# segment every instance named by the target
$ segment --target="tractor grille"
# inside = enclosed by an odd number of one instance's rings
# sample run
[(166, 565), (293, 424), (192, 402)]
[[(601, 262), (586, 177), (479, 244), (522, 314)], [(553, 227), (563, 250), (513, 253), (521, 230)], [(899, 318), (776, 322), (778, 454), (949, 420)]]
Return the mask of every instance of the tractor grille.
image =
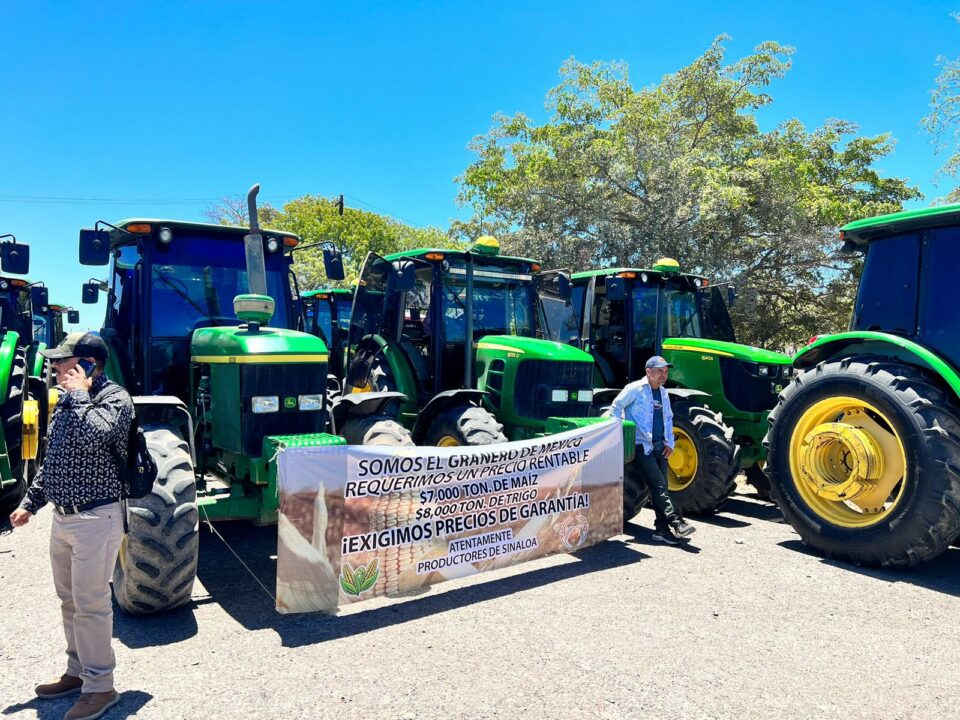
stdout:
[[(528, 418), (544, 420), (548, 417), (585, 417), (589, 416), (592, 403), (573, 400), (572, 394), (592, 389), (593, 363), (583, 362), (535, 360), (527, 360), (520, 363), (516, 379), (514, 405), (517, 415)], [(568, 390), (571, 395), (567, 402), (559, 402), (551, 400), (551, 393), (555, 390)]]
[(772, 409), (776, 403), (780, 390), (788, 384), (790, 379), (787, 373), (791, 367), (790, 365), (766, 365), (770, 370), (767, 376), (758, 375), (758, 364), (731, 358), (720, 357), (720, 363), (724, 394), (732, 405), (742, 412), (763, 412)]
[[(274, 435), (298, 435), (324, 432), (327, 414), (325, 404), (327, 363), (310, 363), (306, 364), (246, 364), (241, 367), (241, 430), (243, 454), (254, 457), (261, 456), (263, 438)], [(301, 411), (295, 403), (293, 408), (285, 407), (284, 399), (320, 394), (324, 407), (317, 411)], [(280, 408), (278, 412), (257, 414), (252, 412), (252, 397), (257, 396), (275, 396), (280, 398)]]

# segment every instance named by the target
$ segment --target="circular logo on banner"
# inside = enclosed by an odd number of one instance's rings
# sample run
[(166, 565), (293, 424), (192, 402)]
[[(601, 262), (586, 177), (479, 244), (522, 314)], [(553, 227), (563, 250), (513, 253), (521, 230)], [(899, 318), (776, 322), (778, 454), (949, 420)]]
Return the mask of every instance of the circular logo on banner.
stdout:
[(587, 538), (589, 529), (589, 524), (586, 518), (582, 514), (578, 514), (574, 517), (568, 517), (558, 524), (557, 529), (561, 542), (567, 551), (574, 551), (584, 544)]

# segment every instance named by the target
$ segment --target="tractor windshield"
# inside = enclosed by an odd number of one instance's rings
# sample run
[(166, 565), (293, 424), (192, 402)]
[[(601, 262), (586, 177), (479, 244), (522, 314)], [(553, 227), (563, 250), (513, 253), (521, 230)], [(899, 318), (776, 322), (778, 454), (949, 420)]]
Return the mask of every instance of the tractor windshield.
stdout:
[[(473, 319), (473, 335), (475, 340), (485, 335), (500, 334), (534, 337), (536, 333), (536, 292), (531, 275), (514, 272), (512, 268), (477, 262), (474, 271)], [(464, 264), (451, 264), (443, 287), (443, 338), (446, 343), (465, 343), (466, 323), (466, 270)]]
[[(159, 245), (151, 260), (151, 335), (166, 337), (188, 336), (195, 330), (202, 327), (235, 325), (239, 323), (233, 311), (233, 300), (236, 295), (249, 292), (244, 246), (238, 239), (199, 236), (189, 237), (180, 236), (168, 246)], [(285, 262), (281, 253), (271, 253), (265, 258), (268, 294), (277, 302), (271, 324), (276, 327), (288, 327), (289, 288)]]

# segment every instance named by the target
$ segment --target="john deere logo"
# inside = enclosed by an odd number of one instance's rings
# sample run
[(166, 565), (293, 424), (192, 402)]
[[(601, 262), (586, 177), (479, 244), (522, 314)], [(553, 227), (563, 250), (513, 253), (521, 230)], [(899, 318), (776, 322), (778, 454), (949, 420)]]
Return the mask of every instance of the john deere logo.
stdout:
[(287, 409), (293, 409), (297, 407), (297, 397), (285, 397), (284, 400), (284, 407)]

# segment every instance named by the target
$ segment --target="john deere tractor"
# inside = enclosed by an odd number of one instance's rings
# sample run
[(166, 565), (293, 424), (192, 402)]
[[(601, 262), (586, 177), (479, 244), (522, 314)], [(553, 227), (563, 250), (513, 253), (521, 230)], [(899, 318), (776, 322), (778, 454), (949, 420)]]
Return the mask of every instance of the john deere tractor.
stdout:
[(79, 312), (71, 308), (56, 304), (49, 304), (45, 312), (41, 307), (33, 306), (34, 337), (35, 341), (47, 347), (54, 347), (59, 344), (65, 335), (63, 319), (65, 313), (68, 317), (68, 323), (75, 324), (79, 322)]
[(960, 204), (892, 214), (853, 222), (841, 229), (845, 250), (863, 254), (863, 269), (848, 332), (818, 337), (793, 359), (797, 372), (772, 412), (766, 441), (772, 494), (785, 517), (807, 544), (830, 556), (861, 564), (904, 567), (935, 557), (960, 536), (960, 313), (954, 303), (952, 287), (960, 260)]
[[(715, 512), (733, 490), (736, 475), (743, 466), (750, 480), (763, 491), (767, 487), (763, 469), (762, 439), (766, 429), (766, 418), (791, 370), (789, 357), (761, 349), (737, 344), (726, 303), (734, 298), (733, 287), (727, 287), (727, 298), (703, 276), (681, 273), (678, 261), (664, 257), (650, 269), (612, 268), (574, 273), (571, 301), (543, 295), (551, 337), (588, 349), (594, 360), (595, 403), (601, 411), (626, 384), (645, 377), (645, 360), (659, 353), (675, 366), (670, 372), (668, 387), (674, 411), (676, 449), (669, 461), (669, 487), (676, 502), (686, 514)], [(642, 490), (634, 502), (637, 510), (647, 497)], [(629, 487), (644, 488), (639, 481)]]
[[(31, 398), (30, 368), (27, 357), (32, 348), (31, 293), (26, 280), (0, 276), (0, 421), (2, 428), (0, 435), (0, 509), (7, 511), (21, 499), (32, 471), (39, 447), (41, 414), (38, 400)], [(29, 271), (29, 246), (19, 242), (11, 235), (4, 235), (0, 244), (0, 267), (5, 273), (24, 274)]]
[(303, 310), (304, 328), (307, 332), (323, 339), (330, 352), (329, 371), (332, 376), (342, 380), (344, 367), (350, 323), (350, 316), (353, 299), (353, 291), (345, 288), (328, 288), (302, 292), (300, 297)]
[[(547, 283), (569, 283), (567, 276), (540, 274), (540, 266), (534, 260), (500, 255), (497, 240), (484, 236), (469, 251), (421, 248), (382, 257), (372, 253), (365, 260), (352, 309), (346, 390), (356, 392), (378, 390), (401, 392), (405, 398), (399, 403), (399, 420), (410, 429), (417, 445), (481, 445), (540, 436), (588, 423), (592, 399), (593, 358), (578, 349), (542, 338), (537, 286)], [(629, 423), (627, 451), (633, 454), (633, 426)]]
[[(130, 532), (125, 536), (112, 581), (118, 604), (129, 613), (148, 614), (171, 609), (188, 602), (196, 573), (199, 520), (247, 519), (259, 524), (277, 521), (278, 510), (276, 448), (286, 442), (302, 446), (342, 444), (343, 438), (324, 432), (333, 430), (373, 444), (410, 444), (408, 432), (379, 411), (398, 395), (363, 395), (331, 407), (326, 399), (328, 351), (321, 338), (291, 329), (298, 325), (295, 284), (289, 252), (301, 242), (294, 234), (259, 230), (254, 187), (248, 196), (251, 229), (166, 220), (129, 220), (113, 225), (101, 222), (80, 233), (80, 262), (87, 265), (109, 265), (107, 312), (101, 335), (111, 349), (106, 374), (128, 389), (160, 472), (151, 494), (130, 504)], [(100, 282), (84, 285), (84, 302), (97, 302)], [(343, 266), (332, 255), (328, 267), (332, 275)]]

